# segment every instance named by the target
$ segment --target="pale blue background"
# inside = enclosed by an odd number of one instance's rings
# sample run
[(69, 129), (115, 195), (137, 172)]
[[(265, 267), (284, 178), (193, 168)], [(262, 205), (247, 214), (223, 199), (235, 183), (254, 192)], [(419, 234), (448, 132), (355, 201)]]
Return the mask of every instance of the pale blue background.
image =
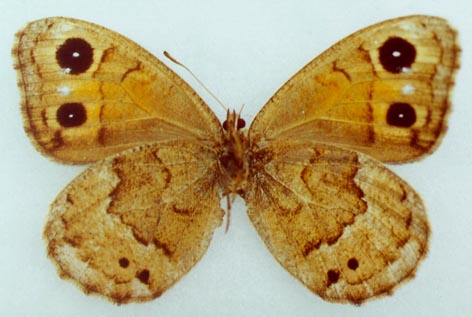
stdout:
[[(1, 103), (0, 126), (0, 314), (4, 316), (322, 316), (469, 316), (472, 311), (472, 206), (472, 107), (471, 102), (472, 68), (472, 29), (470, 0), (411, 1), (407, 0), (383, 1), (376, 0), (362, 1), (261, 1), (249, 0), (227, 1), (103, 1), (91, 0), (69, 1), (39, 1), (1, 0), (0, 5), (0, 97)], [(126, 35), (158, 56), (165, 49), (188, 65), (215, 94), (229, 107), (239, 109), (244, 104), (243, 116), (250, 121), (270, 96), (291, 76), (308, 61), (343, 37), (363, 27), (390, 18), (416, 13), (445, 16), (458, 30), (463, 51), (462, 60), (453, 99), (454, 109), (449, 122), (450, 128), (441, 146), (435, 154), (420, 163), (391, 167), (412, 185), (422, 196), (427, 206), (433, 232), (429, 256), (421, 265), (415, 279), (397, 290), (394, 296), (367, 303), (361, 307), (328, 303), (315, 296), (285, 271), (266, 249), (246, 216), (244, 204), (241, 200), (233, 206), (231, 227), (227, 235), (222, 228), (217, 230), (209, 250), (203, 259), (190, 273), (159, 299), (148, 303), (117, 307), (100, 298), (87, 296), (70, 283), (59, 279), (52, 264), (46, 257), (41, 234), (49, 204), (57, 194), (83, 167), (61, 166), (50, 161), (36, 152), (23, 132), (19, 106), (19, 96), (10, 51), (13, 44), (13, 34), (29, 21), (49, 16), (63, 15), (93, 21)], [(185, 78), (201, 93), (200, 87), (181, 69), (171, 64), (174, 69)], [(211, 99), (205, 98), (221, 119), (225, 112)]]

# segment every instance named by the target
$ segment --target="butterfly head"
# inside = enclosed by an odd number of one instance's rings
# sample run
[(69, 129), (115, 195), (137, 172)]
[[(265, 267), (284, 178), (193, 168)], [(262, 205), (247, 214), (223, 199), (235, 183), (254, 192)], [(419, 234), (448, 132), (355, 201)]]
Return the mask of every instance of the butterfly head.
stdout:
[(245, 120), (240, 117), (240, 114), (237, 114), (233, 109), (233, 112), (232, 112), (228, 110), (227, 113), (227, 118), (222, 124), (223, 130), (227, 132), (228, 131), (232, 129), (237, 131), (242, 129), (245, 128), (246, 124)]

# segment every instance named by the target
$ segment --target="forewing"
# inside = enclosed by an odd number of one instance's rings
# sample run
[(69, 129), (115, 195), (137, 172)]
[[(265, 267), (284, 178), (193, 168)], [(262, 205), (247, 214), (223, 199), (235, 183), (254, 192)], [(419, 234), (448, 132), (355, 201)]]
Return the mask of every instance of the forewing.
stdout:
[(260, 150), (254, 156), (253, 167), (245, 197), (248, 205), (248, 214), (267, 247), (284, 268), (314, 292), (329, 301), (359, 303), (382, 294), (390, 294), (393, 288), (413, 275), (419, 262), (427, 252), (429, 228), (424, 206), (419, 196), (409, 185), (380, 163), (362, 154), (325, 145), (314, 146), (310, 143), (282, 142)]
[(214, 152), (194, 142), (176, 141), (138, 147), (101, 161), (87, 169), (67, 186), (52, 204), (44, 233), (49, 256), (57, 266), (60, 275), (75, 282), (87, 293), (97, 293), (117, 303), (149, 300), (159, 296), (191, 269), (206, 251), (215, 228), (221, 224), (223, 213), (220, 207)]
[(213, 113), (187, 84), (155, 57), (130, 40), (110, 30), (88, 22), (66, 18), (48, 18), (30, 23), (17, 34), (17, 42), (13, 52), (18, 72), (19, 86), (22, 92), (22, 107), (25, 129), (38, 150), (44, 154), (62, 162), (73, 163), (93, 162), (125, 149), (144, 143), (166, 140), (185, 139), (195, 139), (214, 142), (220, 142), (222, 133), (219, 122)]
[(347, 147), (366, 153), (384, 162), (401, 162), (414, 160), (430, 153), (437, 147), (447, 126), (447, 117), (450, 107), (450, 93), (453, 83), (455, 70), (458, 66), (459, 49), (456, 40), (456, 33), (445, 20), (436, 17), (422, 16), (411, 16), (382, 22), (357, 32), (336, 44), (312, 61), (290, 79), (268, 102), (254, 120), (249, 132), (250, 138), (259, 148), (270, 142), (287, 139), (309, 140)]

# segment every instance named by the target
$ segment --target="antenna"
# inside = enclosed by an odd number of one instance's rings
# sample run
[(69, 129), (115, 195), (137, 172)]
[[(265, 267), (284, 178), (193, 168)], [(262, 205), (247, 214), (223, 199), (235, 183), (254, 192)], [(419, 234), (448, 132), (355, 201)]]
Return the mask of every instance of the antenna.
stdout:
[(163, 53), (165, 57), (166, 57), (174, 63), (185, 69), (204, 89), (207, 93), (211, 95), (217, 102), (227, 113), (228, 109), (205, 85), (189, 68), (177, 60), (166, 51), (163, 52)]

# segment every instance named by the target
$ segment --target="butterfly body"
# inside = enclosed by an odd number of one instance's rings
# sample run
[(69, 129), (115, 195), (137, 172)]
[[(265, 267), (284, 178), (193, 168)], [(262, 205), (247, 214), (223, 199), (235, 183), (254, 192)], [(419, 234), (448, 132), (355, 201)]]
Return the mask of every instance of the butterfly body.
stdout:
[(225, 195), (240, 193), (244, 192), (246, 188), (247, 180), (249, 169), (248, 163), (250, 162), (249, 143), (247, 137), (247, 131), (243, 130), (245, 123), (234, 110), (233, 112), (227, 111), (227, 118), (222, 124), (224, 131), (223, 144), (221, 152), (218, 156), (222, 175), (221, 179), (224, 180), (223, 185)]
[(112, 31), (91, 23), (67, 18), (51, 18), (30, 22), (18, 35), (13, 54), (16, 59), (25, 129), (32, 142), (40, 152), (62, 163), (94, 163), (64, 188), (51, 205), (44, 233), (48, 253), (62, 277), (72, 280), (87, 293), (99, 294), (118, 304), (145, 301), (158, 297), (189, 271), (205, 253), (213, 233), (222, 223), (224, 212), (219, 205), (222, 197), (232, 198), (239, 193), (246, 202), (250, 219), (265, 244), (280, 264), (312, 291), (328, 301), (358, 303), (392, 292), (395, 287), (412, 277), (427, 252), (430, 230), (423, 202), (415, 190), (380, 162), (402, 163), (419, 159), (435, 150), (445, 133), (450, 105), (450, 95), (459, 54), (455, 31), (441, 17), (411, 16), (382, 22), (357, 32), (331, 47), (297, 73), (267, 102), (246, 131), (240, 115), (229, 111), (223, 124), (190, 86), (155, 57), (130, 40)]

